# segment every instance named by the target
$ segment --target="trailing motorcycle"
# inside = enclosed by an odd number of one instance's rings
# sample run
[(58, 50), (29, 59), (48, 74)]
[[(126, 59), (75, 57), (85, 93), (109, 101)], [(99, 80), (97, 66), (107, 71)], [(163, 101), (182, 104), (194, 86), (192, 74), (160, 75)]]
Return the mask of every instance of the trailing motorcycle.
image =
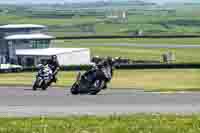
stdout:
[(43, 66), (45, 65), (40, 65), (39, 68), (39, 70), (36, 76), (36, 79), (33, 85), (33, 88), (31, 89), (36, 90), (39, 88), (42, 88), (40, 89), (45, 90), (51, 85), (53, 77), (53, 73), (50, 67), (47, 65)]

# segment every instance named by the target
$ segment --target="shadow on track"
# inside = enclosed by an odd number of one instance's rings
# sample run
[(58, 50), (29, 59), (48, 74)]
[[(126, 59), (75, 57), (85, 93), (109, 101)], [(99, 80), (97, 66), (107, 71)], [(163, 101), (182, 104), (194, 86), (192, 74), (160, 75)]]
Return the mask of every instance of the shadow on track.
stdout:
[(33, 89), (24, 89), (24, 91), (33, 91)]
[[(137, 93), (145, 93), (144, 89), (132, 88), (111, 88), (109, 89), (103, 90), (99, 93), (96, 95), (83, 94), (75, 95), (72, 96), (76, 96), (87, 96), (85, 95), (94, 96), (99, 96), (97, 95), (102, 96), (109, 96), (113, 95), (111, 96), (116, 95), (135, 95)], [(68, 96), (73, 95), (70, 93), (70, 89), (66, 89), (66, 96)]]

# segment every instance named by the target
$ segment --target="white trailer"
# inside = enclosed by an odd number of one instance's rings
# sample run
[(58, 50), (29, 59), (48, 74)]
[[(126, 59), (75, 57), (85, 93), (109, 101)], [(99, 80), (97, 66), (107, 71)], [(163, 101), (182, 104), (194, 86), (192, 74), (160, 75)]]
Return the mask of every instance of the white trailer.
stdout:
[(35, 66), (45, 60), (47, 60), (51, 58), (51, 56), (55, 55), (58, 57), (58, 61), (60, 65), (64, 66), (75, 65), (86, 65), (91, 64), (90, 55), (90, 50), (87, 48), (48, 48), (46, 49), (18, 49), (16, 50), (16, 54), (18, 57), (18, 58), (24, 66)]

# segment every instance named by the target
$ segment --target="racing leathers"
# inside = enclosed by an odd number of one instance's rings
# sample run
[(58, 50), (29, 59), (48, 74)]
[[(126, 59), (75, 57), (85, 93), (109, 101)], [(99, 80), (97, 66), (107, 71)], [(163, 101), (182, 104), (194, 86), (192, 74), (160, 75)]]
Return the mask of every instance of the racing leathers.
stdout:
[(48, 63), (48, 64), (50, 67), (53, 73), (53, 77), (52, 81), (56, 83), (57, 81), (57, 77), (56, 77), (60, 68), (60, 66), (57, 60), (56, 61), (52, 60), (51, 59)]

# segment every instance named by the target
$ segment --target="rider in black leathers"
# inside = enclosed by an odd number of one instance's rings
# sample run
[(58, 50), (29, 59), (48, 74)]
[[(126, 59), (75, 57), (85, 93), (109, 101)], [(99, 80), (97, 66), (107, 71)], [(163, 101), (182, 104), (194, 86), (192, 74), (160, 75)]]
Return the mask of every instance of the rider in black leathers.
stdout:
[(95, 74), (96, 74), (95, 77), (96, 79), (93, 80), (99, 79), (100, 80), (104, 80), (105, 82), (103, 89), (106, 89), (107, 87), (107, 83), (110, 82), (111, 78), (112, 80), (113, 72), (113, 61), (111, 57), (107, 57), (107, 58), (103, 60), (96, 65), (96, 69), (97, 67)]
[(113, 76), (113, 73), (114, 65), (113, 61), (111, 57), (107, 57), (104, 62), (103, 69), (105, 69), (104, 76), (105, 74), (105, 81), (104, 79), (105, 83), (103, 89), (106, 89), (107, 87), (107, 82), (108, 84), (111, 80)]
[(57, 81), (57, 77), (56, 77), (60, 68), (60, 66), (56, 55), (54, 55), (51, 57), (51, 61), (50, 59), (47, 64), (49, 65), (53, 73), (53, 77), (52, 81), (56, 83)]

